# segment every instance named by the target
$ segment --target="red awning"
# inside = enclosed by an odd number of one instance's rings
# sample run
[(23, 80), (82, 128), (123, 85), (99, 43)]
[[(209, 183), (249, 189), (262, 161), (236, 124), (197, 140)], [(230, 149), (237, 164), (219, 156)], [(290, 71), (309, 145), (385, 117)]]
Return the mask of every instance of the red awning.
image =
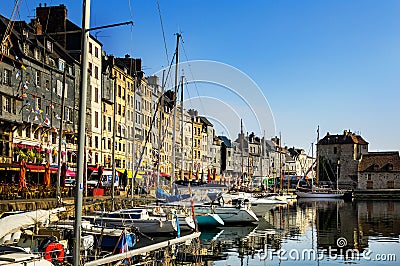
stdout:
[(91, 171), (97, 171), (98, 169), (98, 167), (88, 166), (88, 169)]
[(162, 172), (160, 172), (160, 176), (165, 177), (170, 177), (170, 174)]
[(32, 172), (44, 172), (45, 170), (45, 166), (43, 165), (27, 164), (26, 166), (29, 171)]

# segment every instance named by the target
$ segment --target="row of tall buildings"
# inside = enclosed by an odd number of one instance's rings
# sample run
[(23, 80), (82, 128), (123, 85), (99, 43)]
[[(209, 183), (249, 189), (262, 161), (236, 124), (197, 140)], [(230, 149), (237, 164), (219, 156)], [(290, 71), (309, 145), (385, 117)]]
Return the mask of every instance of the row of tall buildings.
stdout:
[[(257, 177), (277, 177), (279, 172), (292, 175), (305, 175), (314, 160), (301, 149), (282, 147), (277, 137), (271, 140), (241, 131), (235, 141), (223, 136), (217, 136), (211, 122), (194, 110), (184, 110), (182, 116), (180, 108), (176, 108), (180, 118), (173, 129), (173, 116), (174, 94), (163, 92), (157, 76), (146, 77), (142, 69), (142, 60), (128, 56), (120, 58), (107, 54), (99, 40), (90, 35), (88, 46), (89, 66), (88, 91), (87, 95), (80, 95), (81, 28), (67, 18), (67, 9), (65, 5), (53, 6), (40, 5), (36, 10), (36, 17), (29, 22), (17, 21), (0, 15), (1, 52), (0, 63), (1, 82), (0, 87), (0, 161), (3, 169), (22, 159), (35, 164), (65, 162), (72, 169), (76, 168), (77, 158), (79, 98), (88, 97), (86, 112), (86, 158), (89, 165), (101, 165), (111, 169), (113, 162), (119, 171), (127, 170), (130, 176), (134, 168), (138, 166), (140, 175), (150, 175), (159, 169), (163, 175), (170, 175), (174, 168), (178, 178), (216, 179), (247, 182)], [(176, 152), (175, 168), (172, 163), (172, 150)], [(176, 144), (172, 139), (174, 129), (176, 133)]]

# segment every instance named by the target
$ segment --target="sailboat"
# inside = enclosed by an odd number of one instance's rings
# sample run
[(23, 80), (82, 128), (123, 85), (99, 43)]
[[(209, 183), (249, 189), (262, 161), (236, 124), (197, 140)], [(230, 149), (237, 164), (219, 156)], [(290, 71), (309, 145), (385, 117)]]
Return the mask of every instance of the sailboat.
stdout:
[[(337, 170), (336, 183), (336, 189), (334, 189), (327, 187), (319, 187), (314, 184), (313, 179), (312, 180), (311, 188), (303, 188), (298, 186), (297, 188), (296, 195), (300, 198), (340, 198), (344, 197), (344, 192), (338, 189), (338, 180), (339, 174)], [(319, 163), (318, 153), (318, 149), (317, 148), (316, 155), (316, 181), (318, 181)], [(319, 138), (319, 126), (317, 131), (318, 133), (317, 142), (318, 144)]]

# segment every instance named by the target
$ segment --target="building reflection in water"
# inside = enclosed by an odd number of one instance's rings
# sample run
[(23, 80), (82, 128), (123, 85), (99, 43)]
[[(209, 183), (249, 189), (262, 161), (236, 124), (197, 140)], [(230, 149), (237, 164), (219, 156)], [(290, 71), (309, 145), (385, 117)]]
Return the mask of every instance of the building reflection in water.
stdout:
[(355, 249), (362, 253), (370, 244), (371, 239), (377, 239), (382, 242), (391, 241), (397, 241), (400, 248), (400, 201), (366, 201), (346, 202), (340, 200), (310, 201), (300, 199), (295, 205), (284, 207), (279, 207), (266, 213), (257, 225), (251, 226), (223, 227), (217, 230), (214, 236), (206, 242), (218, 247), (219, 255), (237, 256), (240, 261), (256, 259), (257, 252), (267, 249), (272, 250), (296, 248), (299, 242), (303, 247), (314, 248), (324, 252), (330, 248), (338, 248), (337, 244), (338, 238), (345, 238), (347, 244), (341, 248), (346, 249)]

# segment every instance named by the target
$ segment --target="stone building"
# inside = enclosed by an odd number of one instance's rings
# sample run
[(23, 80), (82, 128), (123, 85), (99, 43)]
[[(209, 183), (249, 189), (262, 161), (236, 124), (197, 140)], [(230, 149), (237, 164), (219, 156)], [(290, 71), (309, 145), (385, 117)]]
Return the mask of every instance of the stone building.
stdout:
[(356, 188), (358, 176), (358, 164), (362, 155), (368, 153), (368, 143), (361, 136), (351, 132), (352, 131), (345, 130), (342, 134), (330, 135), (328, 132), (325, 137), (318, 141), (317, 147), (318, 161), (318, 181), (324, 183), (329, 183), (332, 185), (336, 184), (337, 178), (338, 175), (338, 184), (339, 188), (348, 189)]
[[(0, 85), (1, 90), (0, 110), (1, 124), (0, 161), (9, 163), (23, 159), (33, 162), (40, 163), (44, 162), (57, 163), (58, 156), (62, 156), (62, 161), (74, 164), (77, 159), (73, 156), (76, 149), (76, 139), (75, 134), (77, 119), (77, 107), (76, 103), (79, 98), (79, 64), (67, 51), (52, 38), (44, 34), (41, 22), (37, 19), (33, 19), (30, 24), (23, 21), (16, 21), (12, 30), (7, 32), (7, 26), (11, 22), (0, 15), (0, 32), (4, 34), (6, 41), (1, 44), (1, 59), (0, 70), (2, 81)], [(63, 123), (63, 135), (61, 151), (58, 146), (61, 120)]]
[(392, 152), (372, 152), (362, 155), (358, 168), (358, 189), (400, 189), (400, 161), (399, 152), (396, 151)]

